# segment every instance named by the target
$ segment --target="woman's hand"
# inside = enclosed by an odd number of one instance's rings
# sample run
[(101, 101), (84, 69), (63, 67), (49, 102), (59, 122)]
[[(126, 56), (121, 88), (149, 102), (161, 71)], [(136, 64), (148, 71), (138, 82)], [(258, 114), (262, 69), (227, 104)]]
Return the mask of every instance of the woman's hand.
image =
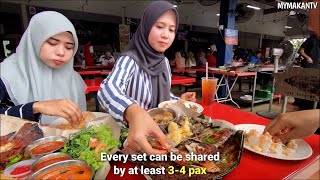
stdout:
[(313, 63), (313, 62), (312, 58), (308, 57), (307, 59), (306, 57), (307, 62), (311, 64)]
[(320, 110), (307, 110), (305, 111), (300, 111), (287, 113), (279, 115), (279, 116), (266, 126), (264, 132), (268, 132), (272, 135), (277, 137), (281, 139), (281, 141), (285, 143), (292, 139), (303, 138), (312, 135), (319, 127), (319, 118)]
[(124, 114), (124, 118), (128, 121), (129, 125), (128, 144), (128, 146), (132, 148), (136, 151), (140, 151), (144, 152), (148, 154), (165, 154), (168, 152), (165, 150), (161, 150), (153, 149), (147, 139), (147, 136), (151, 135), (157, 139), (164, 149), (169, 149), (170, 147), (166, 142), (166, 137), (163, 133), (159, 127), (147, 112), (138, 105), (136, 104), (132, 104), (125, 110)]
[(181, 99), (188, 101), (196, 102), (196, 93), (194, 92), (187, 92), (181, 95)]
[(59, 116), (64, 118), (74, 127), (78, 125), (80, 120), (83, 119), (81, 111), (79, 107), (69, 99), (61, 99), (57, 100), (41, 101), (33, 103), (33, 112), (34, 114), (39, 113), (52, 116)]

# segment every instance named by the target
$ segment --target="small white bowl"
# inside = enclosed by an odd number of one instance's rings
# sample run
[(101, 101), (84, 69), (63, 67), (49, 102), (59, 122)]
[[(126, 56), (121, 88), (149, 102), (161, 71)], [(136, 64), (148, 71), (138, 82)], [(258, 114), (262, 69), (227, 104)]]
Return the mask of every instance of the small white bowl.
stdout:
[[(10, 166), (4, 170), (4, 175), (11, 178), (24, 178), (28, 177), (32, 173), (31, 169), (32, 165), (36, 160), (32, 159), (28, 160), (21, 161), (17, 163)], [(23, 167), (21, 166), (28, 166), (30, 167), (29, 171), (26, 171), (22, 173), (13, 175), (10, 173), (14, 172), (12, 171), (19, 167)]]

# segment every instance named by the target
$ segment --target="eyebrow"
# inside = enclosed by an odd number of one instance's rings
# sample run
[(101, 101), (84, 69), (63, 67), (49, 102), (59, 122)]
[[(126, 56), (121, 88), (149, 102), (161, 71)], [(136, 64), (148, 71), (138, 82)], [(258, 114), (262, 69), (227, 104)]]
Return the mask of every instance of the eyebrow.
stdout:
[[(60, 40), (52, 37), (48, 38), (56, 41), (60, 41)], [(66, 44), (69, 44), (74, 45), (74, 43), (70, 42), (66, 42)]]

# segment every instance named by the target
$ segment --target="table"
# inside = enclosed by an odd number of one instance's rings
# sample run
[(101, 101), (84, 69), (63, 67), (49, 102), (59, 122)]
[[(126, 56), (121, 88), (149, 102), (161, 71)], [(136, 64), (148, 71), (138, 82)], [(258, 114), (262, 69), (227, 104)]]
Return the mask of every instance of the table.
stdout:
[(73, 65), (73, 68), (76, 69), (81, 69), (82, 67), (82, 65), (81, 64), (80, 64)]
[(101, 75), (109, 75), (110, 74), (112, 70), (108, 69), (109, 70), (103, 70), (101, 71)]
[(111, 65), (104, 66), (100, 65), (97, 65), (85, 66), (86, 69), (112, 69), (113, 68), (113, 64)]
[(101, 70), (79, 70), (81, 71), (76, 71), (81, 75), (94, 75), (101, 74)]
[[(255, 101), (255, 93), (256, 85), (257, 73), (255, 72), (231, 72), (216, 70), (210, 70), (209, 68), (208, 73), (213, 74), (217, 74), (222, 75), (222, 76), (217, 85), (217, 89), (216, 90), (215, 95), (217, 102), (225, 102), (230, 101), (235, 104), (239, 109), (241, 107), (233, 100), (232, 95), (231, 93), (233, 88), (239, 77), (254, 77), (253, 95), (251, 96), (253, 97), (251, 101), (251, 110), (252, 112)], [(217, 93), (219, 88), (223, 87), (221, 86), (226, 86), (226, 93), (227, 95), (225, 97), (219, 98)], [(229, 77), (234, 77), (234, 81), (231, 85), (231, 88), (229, 85)], [(203, 68), (201, 69), (197, 70), (201, 72), (206, 72), (205, 68)]]
[[(225, 102), (230, 101), (235, 104), (239, 109), (241, 107), (232, 99), (232, 95), (231, 93), (233, 88), (239, 77), (254, 77), (253, 97), (251, 101), (251, 111), (252, 111), (254, 106), (255, 100), (255, 92), (256, 86), (257, 72), (231, 72), (216, 70), (210, 70), (210, 68), (209, 67), (208, 72), (208, 73), (213, 74), (218, 74), (222, 75), (222, 76), (217, 85), (217, 88), (215, 94), (215, 99), (219, 102)], [(200, 72), (206, 72), (206, 71), (205, 67), (199, 66), (194, 66), (196, 67), (176, 68), (172, 68), (171, 71), (177, 73), (179, 73), (186, 72), (184, 73), (197, 71)], [(217, 93), (218, 89), (222, 87), (222, 86), (226, 86), (226, 92), (227, 96), (225, 97), (219, 98)], [(231, 87), (229, 87), (229, 77), (235, 77), (234, 81), (231, 85)]]
[(187, 72), (191, 73), (197, 71), (202, 70), (206, 67), (199, 66), (195, 66), (193, 67), (178, 68), (173, 68), (172, 67), (171, 72), (176, 73), (183, 73)]
[[(86, 94), (90, 92), (95, 92), (99, 90), (100, 86), (100, 85), (103, 80), (102, 78), (96, 78), (94, 79), (85, 79), (84, 81), (86, 84), (87, 85)], [(172, 75), (171, 80), (171, 84), (173, 85), (177, 84), (194, 83), (196, 81), (195, 78), (187, 77), (184, 76)]]
[(192, 83), (196, 82), (196, 79), (192, 77), (189, 77), (177, 75), (172, 75), (171, 78), (171, 85), (181, 84), (185, 84)]
[[(87, 87), (86, 91), (85, 92), (86, 94), (93, 93), (95, 94), (96, 106), (96, 110), (98, 113), (99, 109), (99, 104), (97, 99), (97, 95), (96, 94), (100, 87), (100, 85), (103, 80), (102, 78), (96, 78), (92, 79), (85, 79), (84, 82), (86, 83)], [(197, 80), (195, 78), (182, 76), (174, 75), (172, 75), (171, 80), (171, 84), (173, 85), (178, 84), (193, 83)], [(107, 71), (106, 71), (105, 73), (111, 73)]]
[[(249, 68), (249, 71), (262, 72), (273, 72), (274, 70), (274, 65), (262, 65), (264, 66), (259, 66), (251, 68)], [(278, 69), (278, 71), (283, 71), (287, 68), (284, 66), (279, 66)]]
[[(263, 156), (244, 149), (241, 160), (239, 166), (234, 169), (230, 174), (226, 175), (223, 179), (286, 179), (291, 178), (304, 179), (308, 179), (311, 175), (316, 176), (316, 179), (319, 179), (319, 141), (320, 139), (318, 135), (313, 135), (309, 137), (304, 139), (313, 149), (313, 153), (311, 157), (307, 159), (298, 161), (288, 161), (275, 159)], [(210, 116), (214, 119), (222, 119), (230, 122), (234, 124), (257, 124), (264, 125), (268, 124), (270, 120), (229, 106), (215, 102), (209, 106), (204, 106), (204, 114)], [(106, 179), (108, 180), (115, 179), (122, 179), (120, 178), (131, 180), (141, 179), (145, 178), (141, 175), (129, 175), (127, 174), (123, 177), (113, 174), (113, 168), (114, 166), (126, 168), (134, 167), (134, 164), (130, 162), (125, 164), (118, 162), (110, 162), (111, 166), (111, 169)]]

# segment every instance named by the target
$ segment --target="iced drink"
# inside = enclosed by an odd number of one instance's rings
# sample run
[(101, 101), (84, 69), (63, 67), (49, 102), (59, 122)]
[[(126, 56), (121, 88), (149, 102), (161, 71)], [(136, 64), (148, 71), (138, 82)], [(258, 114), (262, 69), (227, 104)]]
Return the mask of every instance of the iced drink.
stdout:
[(214, 101), (214, 97), (216, 89), (218, 79), (216, 78), (210, 77), (209, 76), (207, 80), (206, 77), (203, 77), (202, 80), (202, 101), (203, 105), (209, 105)]

